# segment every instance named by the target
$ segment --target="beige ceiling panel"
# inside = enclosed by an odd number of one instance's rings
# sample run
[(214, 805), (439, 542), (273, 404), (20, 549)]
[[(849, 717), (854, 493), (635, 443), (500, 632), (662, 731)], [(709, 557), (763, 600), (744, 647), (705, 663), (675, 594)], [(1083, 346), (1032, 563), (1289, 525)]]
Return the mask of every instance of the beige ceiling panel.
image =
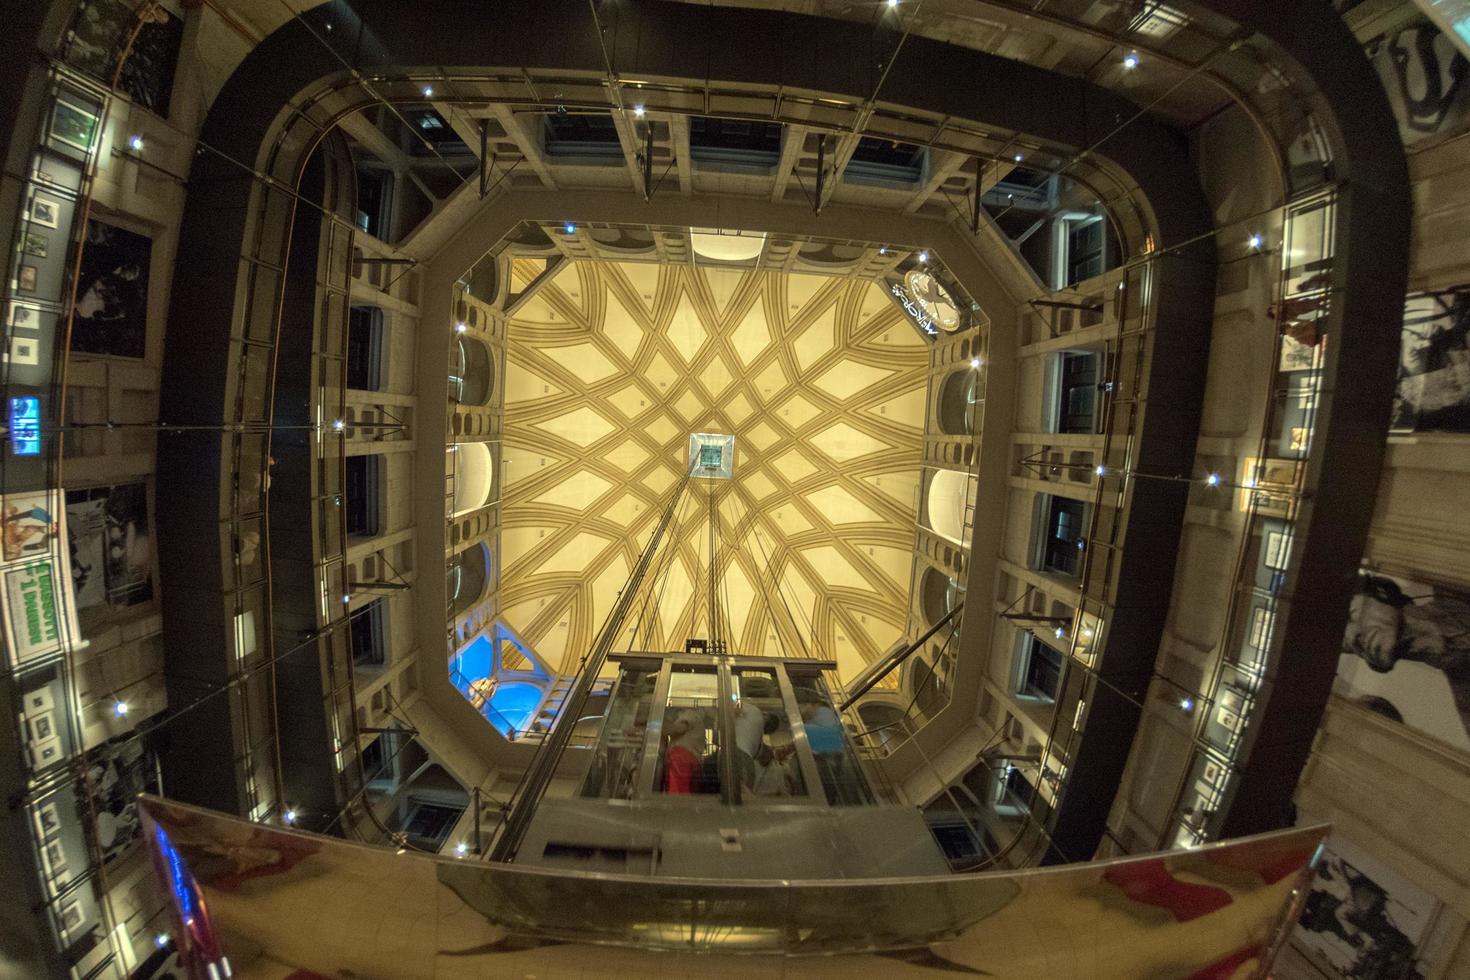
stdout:
[(807, 274), (791, 274), (786, 277), (786, 297), (788, 310), (794, 312), (799, 311), (808, 304), (815, 295), (834, 280), (830, 277)]
[(610, 360), (607, 355), (590, 342), (572, 346), (547, 349), (545, 355), (573, 374), (580, 380), (589, 385), (594, 384), (620, 373), (621, 369)]
[(686, 431), (683, 427), (675, 424), (668, 416), (661, 414), (642, 427), (645, 432), (660, 444), (666, 444), (676, 435)]
[(925, 423), (925, 412), (927, 401), (927, 391), (921, 382), (902, 394), (895, 396), (868, 408), (866, 412), (891, 423), (922, 430)]
[(873, 565), (877, 567), (895, 588), (907, 593), (912, 572), (913, 560), (912, 551), (890, 546), (861, 544), (857, 546)]
[(501, 617), (518, 636), (524, 637), (526, 631), (546, 609), (550, 601), (547, 596), (542, 595), (521, 601), (509, 606), (502, 611)]
[(660, 466), (645, 477), (642, 482), (656, 494), (661, 496), (674, 482), (679, 478), (666, 467)]
[(615, 424), (591, 408), (584, 406), (556, 417), (535, 423), (536, 427), (585, 448), (605, 437), (617, 428)]
[(747, 312), (729, 338), (738, 358), (745, 367), (751, 366), (755, 361), (771, 344), (771, 334), (761, 297), (757, 296), (756, 301)]
[(620, 591), (627, 581), (630, 573), (630, 567), (625, 557), (620, 554), (615, 556), (588, 586), (587, 606), (590, 610), (589, 626), (592, 631), (598, 630), (615, 604)]
[(751, 427), (745, 432), (742, 444), (752, 446), (758, 451), (765, 452), (782, 437), (766, 423), (762, 421)]
[[(733, 644), (738, 643), (745, 630), (750, 618), (751, 609), (755, 602), (755, 592), (740, 563), (731, 561), (722, 575), (722, 615), (726, 620), (724, 626)], [(737, 654), (743, 652), (737, 649), (732, 651)]]
[(869, 522), (877, 523), (886, 520), (881, 514), (860, 500), (845, 488), (839, 485), (833, 485), (807, 494), (806, 499), (822, 516), (828, 522), (834, 524), (843, 524)]
[(627, 526), (641, 522), (646, 519), (650, 508), (648, 504), (639, 496), (631, 492), (627, 492), (614, 503), (603, 511), (601, 516), (620, 525)]
[(773, 360), (769, 365), (759, 373), (753, 381), (759, 397), (768, 402), (780, 397), (787, 390), (788, 381), (779, 360)]
[(840, 400), (846, 400), (855, 394), (893, 375), (894, 371), (865, 364), (848, 358), (845, 358), (825, 371), (813, 382), (815, 386)]
[(897, 471), (862, 477), (863, 481), (869, 484), (899, 505), (912, 516), (911, 520), (917, 520), (917, 506), (920, 475), (916, 466), (912, 472)]
[(582, 530), (546, 559), (536, 570), (540, 573), (575, 572), (587, 568), (610, 542), (606, 537)]
[(650, 405), (649, 397), (646, 391), (637, 384), (628, 384), (610, 396), (606, 399), (619, 411), (630, 420), (646, 412)]
[(872, 648), (880, 655), (885, 654), (903, 639), (903, 625), (873, 613), (865, 607), (863, 610), (847, 610), (850, 619), (854, 621), (859, 629), (864, 631)]
[(635, 318), (625, 307), (615, 290), (609, 288), (604, 291), (605, 301), (601, 332), (611, 343), (630, 363), (634, 360), (643, 338), (643, 330)]
[(696, 390), (692, 387), (687, 390), (674, 401), (673, 407), (684, 420), (692, 425), (706, 409), (705, 403)]
[(821, 415), (822, 411), (801, 395), (796, 394), (781, 404), (776, 410), (777, 417), (794, 431), (800, 430), (809, 422)]
[(752, 498), (758, 501), (768, 496), (776, 490), (775, 484), (760, 470), (746, 469), (739, 478), (739, 485), (747, 490)]
[(717, 400), (722, 393), (727, 389), (735, 377), (722, 357), (717, 354), (696, 373), (695, 377), (698, 382), (711, 397), (711, 400)]
[(529, 447), (508, 445), (504, 449), (504, 455), (501, 465), (501, 485), (507, 492), (514, 487), (527, 479), (545, 474), (549, 470), (554, 469), (564, 461), (560, 458)]
[(601, 457), (616, 466), (625, 473), (632, 474), (650, 458), (649, 452), (633, 438), (627, 438), (613, 450)]
[(571, 630), (572, 611), (571, 607), (564, 607), (558, 617), (552, 621), (541, 635), (529, 640), (531, 647), (547, 663), (558, 666), (561, 671), (568, 672), (575, 671), (581, 650), (569, 650), (569, 642)]
[(531, 551), (545, 541), (555, 530), (542, 526), (516, 526), (502, 528), (500, 535), (500, 563), (502, 570), (508, 570), (522, 559)]
[(885, 286), (876, 282), (869, 282), (863, 291), (859, 307), (858, 318), (859, 324), (864, 327), (875, 325), (884, 314), (897, 316), (897, 310)]
[(792, 536), (812, 530), (813, 526), (794, 505), (788, 503), (769, 511), (769, 518), (785, 535)]
[(841, 463), (886, 449), (892, 448), (889, 444), (855, 428), (843, 421), (828, 427), (810, 438), (811, 443), (834, 460)]
[(694, 361), (696, 355), (708, 338), (708, 334), (688, 292), (682, 291), (673, 317), (666, 331), (668, 341), (686, 364)]
[(675, 369), (662, 355), (656, 353), (642, 373), (644, 378), (651, 383), (654, 390), (666, 395), (674, 388), (683, 376), (683, 372)]
[(795, 357), (803, 372), (807, 371), (824, 355), (835, 348), (836, 320), (836, 305), (829, 305), (817, 318), (798, 335), (792, 346)]
[(854, 565), (833, 545), (822, 545), (803, 549), (801, 553), (803, 557), (821, 576), (824, 583), (833, 586), (868, 591), (873, 591), (872, 585)]
[(513, 352), (507, 362), (505, 388), (505, 400), (508, 405), (523, 403), (562, 394), (561, 388), (529, 369)]
[(716, 305), (717, 312), (722, 317), (728, 312), (731, 301), (737, 293), (745, 275), (744, 270), (703, 265), (700, 269)]
[(811, 462), (801, 450), (794, 448), (775, 458), (772, 468), (789, 484), (794, 484), (817, 472), (818, 467)]
[(661, 266), (651, 263), (618, 263), (617, 268), (627, 280), (633, 290), (645, 303), (648, 310), (652, 309), (658, 290)]
[(580, 510), (584, 510), (614, 487), (610, 481), (586, 469), (581, 469), (569, 478), (562, 478), (550, 489), (535, 498), (535, 502)]
[(738, 393), (721, 407), (723, 414), (731, 421), (737, 425), (741, 424), (751, 415), (754, 410), (744, 394)]

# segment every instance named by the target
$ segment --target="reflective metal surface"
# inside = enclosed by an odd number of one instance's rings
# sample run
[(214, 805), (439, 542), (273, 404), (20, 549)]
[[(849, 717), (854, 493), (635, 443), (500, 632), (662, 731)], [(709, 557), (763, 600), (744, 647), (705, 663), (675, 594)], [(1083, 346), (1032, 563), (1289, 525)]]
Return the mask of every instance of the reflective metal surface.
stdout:
[(1326, 827), (1296, 829), (1184, 852), (1013, 873), (859, 881), (740, 881), (650, 878), (551, 871), (402, 853), (252, 823), (146, 796), (141, 805), (148, 821), (164, 830), (200, 891), (237, 977), (277, 977), (298, 969), (330, 976), (397, 978), (705, 975), (737, 971), (743, 976), (933, 976), (936, 971), (1019, 978), (1261, 977)]

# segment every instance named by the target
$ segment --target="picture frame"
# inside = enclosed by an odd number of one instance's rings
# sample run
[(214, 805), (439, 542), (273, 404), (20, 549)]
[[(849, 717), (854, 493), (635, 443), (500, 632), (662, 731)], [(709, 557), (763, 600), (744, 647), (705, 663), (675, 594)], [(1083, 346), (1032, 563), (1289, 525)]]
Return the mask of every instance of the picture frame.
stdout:
[(37, 304), (20, 301), (12, 301), (8, 306), (6, 312), (5, 326), (8, 331), (20, 330), (39, 331), (42, 308)]
[(54, 710), (55, 704), (53, 696), (49, 687), (43, 687), (23, 694), (25, 713), (30, 714)]
[(35, 292), (38, 287), (38, 277), (39, 269), (36, 265), (22, 264), (17, 267), (17, 276), (15, 283), (17, 289), (29, 292)]
[(49, 254), (49, 237), (38, 232), (23, 230), (19, 249), (22, 254), (34, 256), (38, 258), (47, 258)]
[(11, 336), (5, 349), (0, 352), (0, 362), (21, 365), (35, 365), (39, 363), (39, 338)]
[(1263, 562), (1266, 567), (1275, 570), (1284, 570), (1289, 558), (1293, 535), (1290, 530), (1266, 531), (1263, 548)]
[(1215, 718), (1217, 723), (1228, 731), (1234, 734), (1239, 734), (1243, 726), (1243, 719), (1239, 714), (1224, 708), (1217, 708)]
[(61, 201), (45, 195), (36, 190), (32, 190), (28, 200), (25, 212), (25, 220), (30, 223), (45, 228), (55, 229), (59, 227)]
[(68, 866), (64, 843), (58, 838), (51, 838), (44, 842), (42, 846), (43, 863), (47, 876), (54, 879), (57, 875), (68, 872)]
[(61, 828), (60, 812), (55, 802), (47, 802), (37, 806), (33, 813), (33, 822), (39, 839), (44, 842), (57, 835)]
[(61, 905), (58, 912), (58, 920), (62, 941), (69, 944), (73, 935), (82, 925), (83, 919), (80, 903), (76, 900), (71, 900)]
[(85, 153), (90, 153), (98, 134), (98, 114), (64, 97), (57, 97), (53, 107), (49, 135), (55, 141)]
[(1291, 427), (1289, 438), (1289, 450), (1296, 452), (1305, 452), (1308, 447), (1311, 429), (1308, 427)]
[(62, 745), (60, 738), (52, 738), (48, 740), (33, 742), (29, 749), (31, 763), (34, 770), (39, 770), (58, 762), (63, 758)]
[(1253, 611), (1247, 642), (1251, 647), (1257, 650), (1263, 649), (1269, 641), (1274, 620), (1274, 615), (1270, 609), (1263, 606), (1258, 606)]
[(42, 713), (32, 714), (27, 716), (31, 739), (35, 741), (44, 741), (58, 737), (56, 733), (56, 721), (54, 711), (47, 711)]

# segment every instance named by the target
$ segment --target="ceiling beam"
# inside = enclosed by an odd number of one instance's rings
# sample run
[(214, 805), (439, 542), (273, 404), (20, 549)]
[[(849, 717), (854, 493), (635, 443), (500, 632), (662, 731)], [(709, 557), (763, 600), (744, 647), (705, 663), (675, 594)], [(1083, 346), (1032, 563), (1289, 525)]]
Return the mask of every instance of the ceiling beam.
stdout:
[(507, 135), (547, 189), (557, 190), (557, 184), (543, 155), (538, 141), (532, 135), (528, 134), (522, 120), (513, 112), (509, 105), (502, 103), (491, 103), (489, 108), (492, 114), (500, 123)]
[(339, 124), (340, 128), (353, 140), (375, 156), (396, 173), (402, 173), (408, 169), (412, 162), (401, 147), (360, 111), (344, 117)]
[(902, 213), (908, 215), (915, 214), (947, 180), (960, 170), (971, 158), (953, 151), (931, 149), (929, 154), (930, 172), (928, 177), (902, 209)]
[(774, 202), (779, 202), (784, 198), (789, 180), (795, 165), (801, 154), (808, 129), (802, 126), (788, 124), (785, 129), (779, 160), (772, 177), (773, 185), (770, 199)]
[(682, 113), (668, 115), (666, 119), (670, 134), (670, 142), (678, 175), (681, 196), (691, 196), (693, 191), (692, 164), (690, 158), (690, 116)]
[[(624, 160), (632, 185), (633, 192), (641, 196), (644, 192), (643, 164), (641, 158), (646, 138), (629, 119), (628, 113), (614, 109), (611, 114)], [(644, 124), (651, 125), (651, 121)]]

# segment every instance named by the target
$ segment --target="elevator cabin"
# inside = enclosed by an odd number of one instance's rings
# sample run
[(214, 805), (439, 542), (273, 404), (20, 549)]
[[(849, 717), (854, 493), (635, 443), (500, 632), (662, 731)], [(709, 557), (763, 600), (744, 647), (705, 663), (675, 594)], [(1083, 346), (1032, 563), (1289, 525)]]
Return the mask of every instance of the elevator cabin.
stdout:
[(875, 796), (849, 732), (845, 730), (824, 675), (836, 669), (833, 661), (628, 653), (610, 655), (617, 675), (603, 716), (582, 717), (516, 852), (515, 863), (615, 873), (698, 878), (808, 879), (859, 878), (946, 873), (949, 868), (917, 808), (883, 803)]

